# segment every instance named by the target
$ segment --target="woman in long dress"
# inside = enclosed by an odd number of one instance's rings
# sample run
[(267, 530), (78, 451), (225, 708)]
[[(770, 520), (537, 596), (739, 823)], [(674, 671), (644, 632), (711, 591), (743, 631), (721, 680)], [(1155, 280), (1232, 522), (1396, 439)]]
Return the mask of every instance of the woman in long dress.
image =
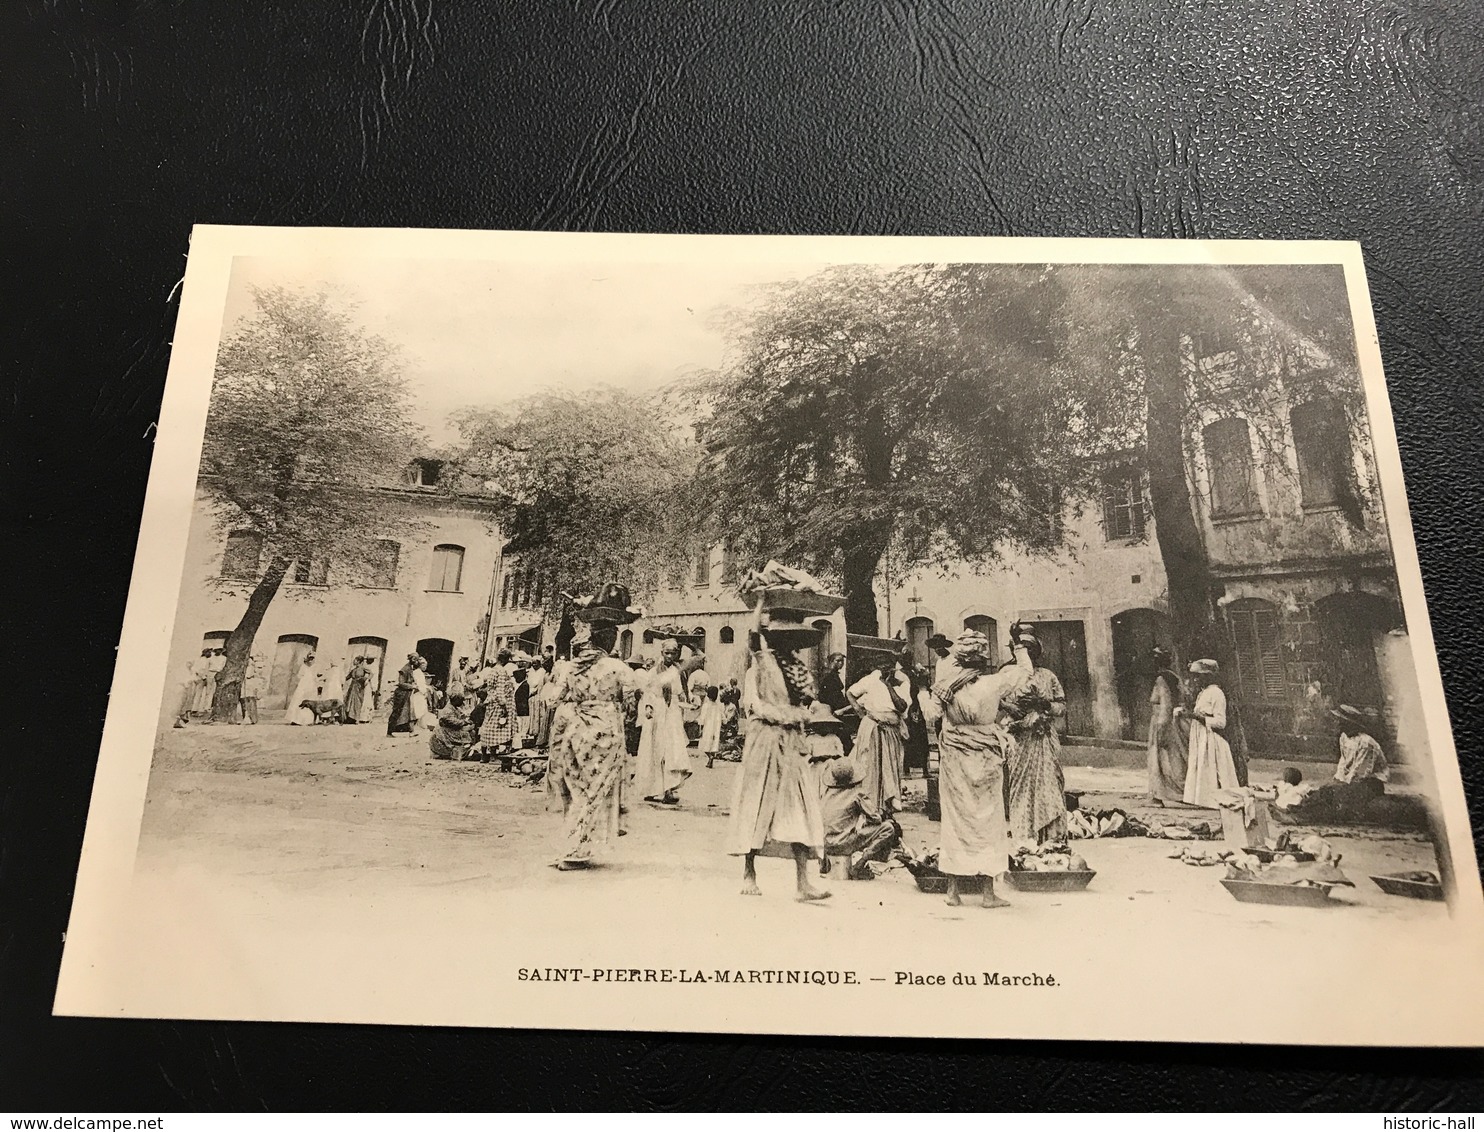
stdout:
[(1059, 721), (1065, 716), (1065, 693), (1055, 673), (1039, 664), (1042, 652), (1038, 638), (1023, 632), (1011, 641), (1016, 663), (1005, 670), (1009, 675), (1003, 705), (1014, 745), (1009, 773), (1009, 812), (1011, 831), (1017, 840), (1032, 843), (1058, 842), (1066, 837), (1067, 827), (1064, 778), (1060, 762)]
[(431, 688), (428, 681), (426, 657), (418, 656), (412, 671), (413, 688), (410, 697), (409, 706), (414, 728), (435, 726), (436, 722), (431, 705)]
[(1189, 720), (1190, 731), (1187, 773), (1182, 800), (1187, 804), (1216, 809), (1218, 791), (1238, 788), (1240, 784), (1231, 750), (1223, 734), (1227, 724), (1227, 704), (1225, 694), (1217, 681), (1218, 665), (1212, 658), (1192, 662), (1189, 670), (1198, 693), (1190, 710), (1179, 708), (1176, 713)]
[(1019, 676), (1011, 670), (992, 672), (989, 641), (983, 633), (967, 630), (952, 646), (953, 665), (944, 667), (932, 694), (943, 711), (939, 748), (940, 847), (937, 867), (949, 877), (947, 904), (960, 905), (960, 878), (983, 877), (983, 907), (1005, 907), (1009, 903), (995, 894), (994, 878), (1007, 869), (1010, 844), (1005, 799), (1005, 773), (1015, 742), (999, 721), (1003, 697)]
[(297, 673), (286, 705), (290, 724), (303, 726), (315, 724), (315, 714), (310, 708), (303, 706), (307, 701), (317, 701), (319, 697), (319, 683), (315, 668), (315, 655), (311, 652), (305, 658)]
[(1183, 801), (1188, 745), (1188, 724), (1183, 717), (1176, 717), (1176, 708), (1181, 706), (1182, 692), (1180, 679), (1170, 667), (1172, 657), (1165, 648), (1155, 648), (1153, 654), (1157, 667), (1150, 699), (1150, 719), (1147, 750), (1148, 787), (1151, 803), (1162, 806)]
[(370, 715), (367, 691), (371, 675), (371, 671), (364, 656), (355, 656), (346, 677), (346, 687), (343, 708), (342, 722), (348, 724), (357, 724), (369, 721)]
[(670, 805), (678, 803), (677, 789), (693, 774), (684, 723), (684, 691), (681, 671), (679, 667), (680, 648), (674, 640), (662, 642), (660, 667), (652, 675), (640, 709), (641, 732), (634, 781), (635, 792), (644, 800)]
[(408, 654), (406, 664), (400, 668), (397, 674), (397, 680), (389, 707), (387, 735), (414, 732), (414, 717), (412, 713), (412, 695), (416, 685), (414, 677), (418, 658), (417, 654)]
[(509, 672), (501, 665), (487, 669), (484, 687), (486, 694), (485, 711), (479, 734), (479, 741), (486, 754), (497, 754), (513, 746), (517, 732), (517, 716), (515, 696), (515, 681)]
[(797, 898), (802, 901), (822, 900), (830, 894), (809, 884), (807, 863), (823, 857), (824, 835), (819, 789), (809, 770), (810, 745), (804, 729), (810, 714), (805, 702), (813, 697), (815, 689), (807, 668), (793, 655), (801, 634), (819, 635), (817, 630), (789, 629), (777, 632), (771, 641), (765, 629), (745, 675), (741, 705), (748, 724), (740, 769), (736, 776), (728, 830), (728, 853), (744, 856), (743, 895), (759, 895), (755, 862), (757, 855), (792, 858), (796, 866)]
[(556, 708), (552, 718), (546, 781), (549, 807), (563, 813), (563, 849), (555, 865), (561, 872), (585, 868), (597, 860), (619, 834), (622, 785), (626, 770), (624, 719), (626, 699), (634, 694), (634, 676), (628, 665), (608, 654), (616, 632), (613, 625), (594, 624), (590, 638), (577, 647), (573, 659), (554, 670)]
[(911, 683), (901, 671), (897, 657), (888, 657), (879, 668), (851, 686), (846, 693), (847, 699), (860, 715), (860, 721), (852, 750), (852, 757), (869, 805), (885, 817), (900, 809), (901, 780), (906, 732), (905, 716), (910, 707)]

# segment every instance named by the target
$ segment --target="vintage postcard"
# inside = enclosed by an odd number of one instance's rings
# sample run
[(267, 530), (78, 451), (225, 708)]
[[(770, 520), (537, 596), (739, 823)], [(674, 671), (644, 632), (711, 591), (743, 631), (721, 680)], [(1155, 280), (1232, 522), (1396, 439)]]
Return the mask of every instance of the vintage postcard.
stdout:
[(1360, 248), (1342, 243), (656, 236), (206, 227), (195, 230), (56, 1005), (66, 1015), (797, 1034), (1473, 1046), (1484, 1037), (1484, 901), (1418, 566)]

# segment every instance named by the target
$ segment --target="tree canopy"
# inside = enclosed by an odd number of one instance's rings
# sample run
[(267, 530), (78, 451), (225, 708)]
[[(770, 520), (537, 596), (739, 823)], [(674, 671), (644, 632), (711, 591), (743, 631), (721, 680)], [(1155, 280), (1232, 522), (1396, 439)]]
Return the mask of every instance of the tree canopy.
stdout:
[(414, 527), (417, 521), (391, 507), (367, 506), (366, 491), (396, 483), (423, 438), (410, 417), (411, 401), (394, 345), (365, 331), (354, 319), (352, 307), (327, 295), (274, 287), (254, 290), (256, 310), (233, 327), (219, 348), (205, 432), (200, 482), (217, 504), (215, 520), (223, 531), (252, 531), (262, 540), (258, 574), (242, 581), (250, 591), (242, 620), (226, 642), (227, 667), (218, 683), (217, 715), (225, 714), (264, 615), (293, 561), (334, 561), (353, 570), (371, 541), (397, 526)]
[(700, 476), (700, 499), (709, 500), (712, 529), (732, 536), (750, 558), (780, 557), (837, 578), (847, 594), (846, 620), (854, 632), (877, 631), (873, 579), (889, 547), (917, 563), (990, 563), (1011, 546), (1038, 553), (1060, 544), (1059, 513), (1062, 493), (1086, 480), (1086, 460), (1103, 412), (1104, 382), (1059, 356), (1066, 299), (1056, 273), (1033, 265), (839, 266), (773, 289), (759, 308), (733, 314), (733, 361), (708, 382), (709, 412), (698, 426), (707, 454)]
[(571, 592), (617, 577), (639, 595), (653, 592), (694, 550), (694, 529), (686, 514), (686, 496), (698, 453), (693, 438), (663, 411), (659, 399), (610, 387), (574, 394), (552, 392), (526, 398), (506, 407), (468, 409), (454, 418), (462, 438), (457, 462), (466, 474), (487, 478), (495, 512), (506, 536), (506, 553), (519, 557), (522, 568), (553, 576)]
[(322, 293), (307, 294), (276, 287), (255, 290), (257, 310), (234, 327), (219, 350), (206, 427), (201, 468), (204, 486), (223, 503), (222, 522), (233, 529), (249, 528), (262, 534), (276, 553), (291, 559), (323, 556), (346, 550), (381, 530), (386, 517), (362, 503), (366, 489), (395, 484), (424, 438), (411, 419), (411, 400), (394, 345), (356, 325), (351, 309)]

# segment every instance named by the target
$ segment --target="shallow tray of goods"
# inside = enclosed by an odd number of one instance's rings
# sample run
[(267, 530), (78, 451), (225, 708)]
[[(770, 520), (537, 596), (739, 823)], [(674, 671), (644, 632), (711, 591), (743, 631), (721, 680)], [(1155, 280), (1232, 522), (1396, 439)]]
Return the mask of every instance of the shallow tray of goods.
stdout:
[(1022, 892), (1065, 892), (1085, 890), (1096, 875), (1096, 870), (1051, 870), (1039, 871), (1012, 869), (1006, 874), (1012, 886)]
[(1382, 891), (1388, 894), (1418, 899), (1440, 901), (1444, 900), (1444, 893), (1441, 883), (1435, 880), (1422, 880), (1402, 875), (1375, 875), (1370, 878)]
[(1298, 885), (1267, 883), (1226, 878), (1220, 882), (1238, 901), (1276, 905), (1314, 907), (1327, 906), (1340, 903), (1330, 898), (1330, 885)]
[(805, 614), (830, 615), (844, 604), (845, 598), (841, 596), (776, 586), (757, 591), (755, 598), (760, 597), (765, 610), (787, 610)]

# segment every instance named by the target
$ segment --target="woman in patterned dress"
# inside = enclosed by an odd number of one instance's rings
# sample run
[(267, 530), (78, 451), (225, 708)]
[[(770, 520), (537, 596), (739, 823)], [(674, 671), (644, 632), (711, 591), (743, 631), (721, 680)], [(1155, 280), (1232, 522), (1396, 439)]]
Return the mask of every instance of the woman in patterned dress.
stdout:
[(632, 668), (609, 654), (616, 640), (617, 624), (636, 621), (638, 614), (628, 608), (629, 591), (616, 583), (607, 583), (576, 616), (590, 626), (589, 638), (574, 644), (573, 658), (555, 671), (555, 708), (551, 723), (546, 780), (549, 807), (563, 814), (563, 849), (555, 865), (561, 872), (589, 868), (620, 834), (622, 786), (627, 772), (624, 719), (626, 707), (636, 694), (636, 681)]
[(486, 670), (485, 688), (487, 695), (485, 702), (485, 712), (480, 729), (479, 738), (485, 756), (500, 753), (514, 743), (517, 727), (514, 679), (504, 666), (496, 666)]
[(1064, 840), (1067, 833), (1065, 786), (1060, 760), (1059, 721), (1066, 715), (1065, 693), (1056, 673), (1040, 665), (1041, 645), (1034, 635), (1021, 631), (1011, 641), (1015, 662), (1002, 703), (1015, 747), (1010, 766), (1009, 785), (1009, 811), (1011, 832), (1019, 842), (1042, 843)]

